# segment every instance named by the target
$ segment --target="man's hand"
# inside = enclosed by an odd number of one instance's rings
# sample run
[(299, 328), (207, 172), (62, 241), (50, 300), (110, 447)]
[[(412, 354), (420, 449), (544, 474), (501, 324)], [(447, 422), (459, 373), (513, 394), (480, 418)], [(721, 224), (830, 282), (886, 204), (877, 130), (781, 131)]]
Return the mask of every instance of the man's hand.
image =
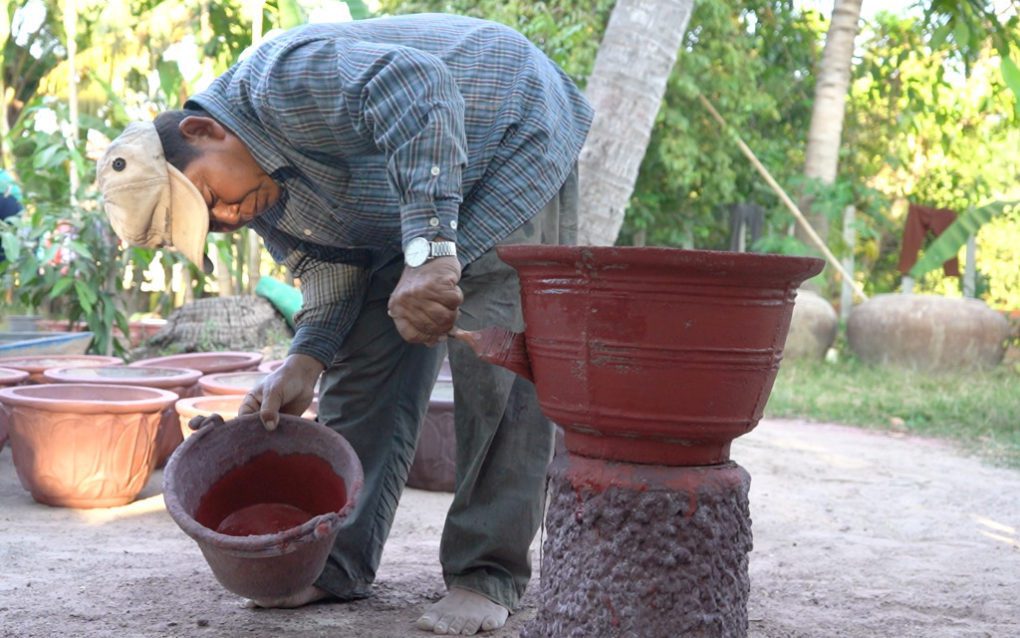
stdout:
[(399, 282), (390, 297), (388, 309), (401, 336), (410, 343), (421, 343), (431, 346), (443, 341), (454, 326), (459, 308), (463, 301), (463, 294), (457, 285), (462, 271), (457, 257), (438, 257), (416, 268), (405, 267)]
[(238, 411), (238, 416), (259, 413), (265, 428), (270, 431), (275, 430), (278, 424), (280, 412), (299, 416), (308, 408), (314, 397), (314, 387), (324, 367), (319, 361), (307, 355), (295, 354), (287, 357), (283, 363), (245, 396)]

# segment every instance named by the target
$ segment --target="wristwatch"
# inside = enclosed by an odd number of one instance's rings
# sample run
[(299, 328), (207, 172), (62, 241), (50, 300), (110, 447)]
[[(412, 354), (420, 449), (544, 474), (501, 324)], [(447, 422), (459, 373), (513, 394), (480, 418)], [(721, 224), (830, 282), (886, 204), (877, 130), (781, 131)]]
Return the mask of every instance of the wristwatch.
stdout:
[(419, 267), (429, 260), (437, 257), (450, 256), (456, 256), (456, 243), (449, 241), (432, 242), (422, 237), (418, 237), (413, 239), (409, 242), (404, 250), (405, 264), (409, 267)]

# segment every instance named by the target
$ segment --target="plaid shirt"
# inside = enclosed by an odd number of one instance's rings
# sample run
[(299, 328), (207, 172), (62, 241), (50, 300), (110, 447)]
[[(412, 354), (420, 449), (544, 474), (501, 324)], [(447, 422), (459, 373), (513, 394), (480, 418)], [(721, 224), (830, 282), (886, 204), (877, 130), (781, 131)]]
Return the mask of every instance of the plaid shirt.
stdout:
[(500, 24), (463, 17), (437, 14), (374, 19), (347, 23), (308, 25), (270, 39), (186, 104), (203, 108), (243, 140), (261, 167), (284, 187), (281, 200), (251, 223), (275, 258), (300, 278), (304, 301), (290, 353), (304, 353), (328, 365), (360, 312), (372, 265), (396, 256), (411, 239), (440, 237), (456, 241), (460, 263), (467, 265), (536, 214), (557, 191), (576, 159), (591, 123), (592, 109), (570, 79), (523, 36)]

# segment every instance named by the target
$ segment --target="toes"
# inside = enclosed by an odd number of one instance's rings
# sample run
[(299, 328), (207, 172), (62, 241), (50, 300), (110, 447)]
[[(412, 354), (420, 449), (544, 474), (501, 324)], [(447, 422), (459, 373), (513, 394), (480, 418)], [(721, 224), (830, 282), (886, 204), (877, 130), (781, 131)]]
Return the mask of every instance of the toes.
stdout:
[(433, 630), (438, 619), (438, 614), (430, 611), (423, 614), (416, 622), (416, 627), (421, 630), (429, 631)]
[(487, 615), (481, 624), (481, 629), (484, 631), (490, 631), (498, 628), (502, 625), (497, 619)]
[(481, 625), (481, 617), (474, 616), (467, 619), (461, 629), (460, 634), (467, 636), (475, 635), (478, 632)]
[(466, 619), (462, 617), (453, 617), (447, 627), (447, 633), (450, 635), (459, 635), (463, 634), (463, 629), (465, 625)]

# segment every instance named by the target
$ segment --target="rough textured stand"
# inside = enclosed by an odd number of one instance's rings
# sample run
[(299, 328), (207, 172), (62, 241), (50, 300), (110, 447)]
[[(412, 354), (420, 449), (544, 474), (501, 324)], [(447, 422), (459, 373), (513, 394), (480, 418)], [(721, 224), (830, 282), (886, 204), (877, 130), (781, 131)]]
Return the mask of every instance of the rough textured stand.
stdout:
[(730, 638), (747, 636), (748, 554), (752, 546), (748, 498), (750, 475), (735, 463), (696, 467), (674, 467), (613, 463), (572, 455), (559, 456), (551, 469), (547, 535), (542, 563), (542, 589), (538, 616), (521, 635), (531, 638), (695, 637)]

